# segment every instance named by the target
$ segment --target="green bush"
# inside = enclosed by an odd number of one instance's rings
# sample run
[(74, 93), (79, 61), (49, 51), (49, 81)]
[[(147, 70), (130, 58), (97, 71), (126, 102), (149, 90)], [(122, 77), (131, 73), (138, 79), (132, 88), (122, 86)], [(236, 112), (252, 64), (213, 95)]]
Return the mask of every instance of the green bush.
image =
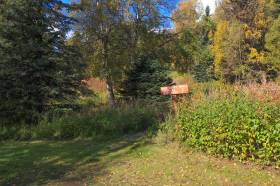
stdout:
[(152, 106), (132, 105), (127, 105), (123, 104), (122, 106), (115, 108), (105, 108), (95, 111), (80, 113), (73, 112), (52, 121), (44, 120), (36, 126), (24, 125), (13, 125), (12, 127), (0, 125), (0, 140), (20, 140), (43, 139), (53, 139), (64, 140), (78, 138), (84, 138), (100, 136), (114, 136), (142, 131), (155, 124), (158, 118), (156, 109)]
[(176, 133), (180, 140), (184, 141), (189, 145), (211, 154), (220, 155), (230, 158), (238, 159), (243, 161), (248, 160), (258, 161), (267, 164), (275, 163), (280, 165), (280, 105), (270, 105), (253, 101), (240, 94), (230, 95), (227, 99), (219, 98), (209, 98), (209, 99), (196, 104), (194, 103), (188, 107), (183, 104), (180, 104), (176, 118), (177, 125), (177, 129)]

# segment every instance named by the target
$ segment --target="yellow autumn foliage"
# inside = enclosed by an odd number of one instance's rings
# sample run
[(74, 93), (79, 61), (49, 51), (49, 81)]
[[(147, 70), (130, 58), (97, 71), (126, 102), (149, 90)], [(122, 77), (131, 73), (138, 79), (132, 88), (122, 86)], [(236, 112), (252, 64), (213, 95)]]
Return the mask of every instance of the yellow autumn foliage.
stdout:
[(198, 14), (196, 9), (197, 7), (197, 0), (191, 0), (185, 1), (187, 0), (181, 0), (178, 5), (177, 9), (173, 12), (172, 18), (174, 19), (174, 25), (177, 32), (179, 32), (184, 28), (193, 29), (195, 28), (197, 24)]
[(269, 22), (264, 12), (265, 4), (265, 0), (257, 0), (258, 8), (257, 8), (255, 16), (250, 25), (244, 24), (243, 29), (244, 29), (245, 37), (246, 39), (253, 40), (260, 40), (263, 38), (265, 30), (266, 30), (268, 26), (268, 22)]
[(248, 62), (253, 63), (263, 63), (265, 60), (265, 56), (264, 52), (258, 52), (256, 48), (252, 48), (248, 49), (251, 51), (248, 53), (247, 59), (248, 57)]
[(257, 30), (247, 29), (249, 30), (244, 30), (245, 36), (246, 39), (250, 39), (254, 40), (254, 39), (258, 40), (261, 39), (262, 35), (263, 34), (259, 31)]
[(216, 32), (213, 35), (213, 39), (212, 37), (213, 43), (211, 46), (211, 49), (214, 56), (214, 71), (216, 75), (217, 76), (221, 79), (223, 79), (223, 71), (221, 65), (224, 55), (224, 53), (223, 46), (222, 46), (225, 35), (226, 29), (227, 28), (229, 23), (226, 21), (219, 21), (217, 24)]

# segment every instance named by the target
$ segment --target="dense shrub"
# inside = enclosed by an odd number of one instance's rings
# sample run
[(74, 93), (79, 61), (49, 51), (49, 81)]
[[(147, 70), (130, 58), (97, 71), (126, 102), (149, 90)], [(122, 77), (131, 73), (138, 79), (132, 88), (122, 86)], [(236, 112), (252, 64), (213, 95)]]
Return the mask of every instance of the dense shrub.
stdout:
[(0, 127), (0, 140), (7, 140), (11, 139), (16, 140), (45, 139), (59, 139), (61, 140), (78, 138), (79, 137), (83, 138), (101, 136), (113, 136), (142, 131), (155, 124), (158, 118), (157, 112), (155, 107), (151, 106), (131, 105), (125, 105), (125, 104), (117, 108), (103, 108), (99, 110), (80, 113), (68, 113), (68, 115), (55, 119), (51, 122), (47, 120), (43, 121), (37, 126), (20, 125), (16, 125), (11, 127), (4, 126)]
[(253, 101), (240, 93), (235, 93), (226, 98), (221, 97), (209, 98), (203, 101), (191, 104), (187, 107), (185, 103), (180, 105), (176, 116), (177, 128), (176, 134), (181, 140), (186, 142), (190, 146), (197, 148), (208, 153), (241, 160), (253, 160), (268, 164), (275, 163), (280, 165), (280, 105), (274, 104), (267, 104), (260, 102)]

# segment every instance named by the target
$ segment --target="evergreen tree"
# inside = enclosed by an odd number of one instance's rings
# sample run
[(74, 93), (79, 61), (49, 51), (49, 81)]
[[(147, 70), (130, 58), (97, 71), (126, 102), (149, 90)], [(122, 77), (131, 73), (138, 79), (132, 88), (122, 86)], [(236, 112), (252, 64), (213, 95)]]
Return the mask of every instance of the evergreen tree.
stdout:
[(199, 82), (205, 82), (210, 81), (214, 79), (214, 66), (214, 61), (213, 56), (209, 47), (210, 43), (209, 33), (214, 31), (215, 30), (215, 26), (214, 22), (210, 16), (210, 8), (208, 5), (205, 10), (205, 15), (203, 15), (201, 19), (198, 23), (197, 33), (196, 34), (198, 39), (197, 46), (198, 53), (197, 54), (197, 60), (195, 64), (193, 65), (192, 72), (194, 79), (195, 79)]
[(206, 6), (205, 13), (207, 18), (208, 17), (210, 16), (210, 6)]
[(145, 58), (141, 58), (134, 66), (131, 70), (127, 72), (127, 79), (123, 81), (121, 87), (121, 91), (120, 91), (123, 97), (127, 99), (142, 99), (153, 100), (158, 101), (163, 100), (166, 98), (160, 96), (160, 87), (167, 86), (172, 84), (172, 80), (168, 77), (167, 72), (160, 64), (157, 60), (152, 60), (146, 57)]
[(68, 7), (60, 0), (2, 0), (0, 7), (0, 117), (16, 121), (22, 120), (29, 123), (37, 122), (41, 115), (47, 107), (58, 102), (69, 98), (77, 94), (77, 90), (80, 86), (81, 74), (80, 58), (76, 50), (71, 46), (67, 46), (65, 40), (70, 26), (74, 21), (66, 16), (65, 11)]
[(214, 75), (213, 62), (213, 57), (210, 50), (209, 51), (208, 47), (204, 47), (203, 49), (202, 47), (201, 53), (199, 57), (200, 58), (199, 63), (193, 65), (192, 72), (192, 74), (195, 80), (199, 82), (207, 82), (215, 79)]

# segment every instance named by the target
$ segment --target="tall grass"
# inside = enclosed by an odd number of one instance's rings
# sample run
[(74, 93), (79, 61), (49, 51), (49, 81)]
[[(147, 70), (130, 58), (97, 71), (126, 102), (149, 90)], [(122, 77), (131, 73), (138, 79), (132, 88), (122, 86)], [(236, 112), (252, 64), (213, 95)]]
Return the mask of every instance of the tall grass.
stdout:
[(35, 126), (21, 125), (15, 125), (11, 127), (7, 126), (0, 126), (0, 140), (23, 140), (46, 139), (53, 139), (62, 140), (78, 138), (99, 137), (105, 137), (115, 136), (143, 131), (159, 122), (160, 116), (158, 113), (157, 107), (144, 105), (137, 103), (133, 104), (122, 104), (115, 108), (104, 107), (97, 109), (88, 109), (77, 113), (75, 112), (70, 112), (67, 114), (51, 121), (47, 119), (42, 121), (39, 125)]
[(235, 86), (237, 90), (238, 90), (244, 93), (253, 100), (255, 100), (266, 103), (271, 104), (280, 104), (280, 87), (278, 84), (274, 83), (267, 83), (265, 84), (251, 84), (244, 86)]

